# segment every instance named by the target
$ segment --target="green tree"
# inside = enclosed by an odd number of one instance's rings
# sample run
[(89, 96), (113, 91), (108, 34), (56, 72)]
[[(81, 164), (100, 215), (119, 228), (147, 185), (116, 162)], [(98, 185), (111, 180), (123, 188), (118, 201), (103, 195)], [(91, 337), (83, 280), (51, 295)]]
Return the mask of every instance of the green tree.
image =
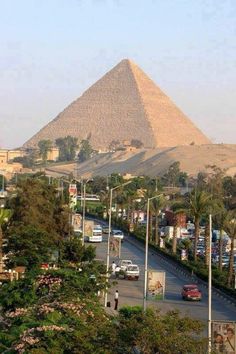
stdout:
[(183, 201), (177, 201), (179, 202), (174, 202), (171, 208), (173, 210), (174, 214), (174, 227), (173, 232), (172, 249), (172, 253), (175, 254), (176, 254), (177, 250), (177, 231), (180, 226), (179, 224), (180, 218), (181, 215), (185, 214), (186, 210), (185, 210), (183, 205)]
[(52, 147), (52, 142), (53, 141), (49, 140), (43, 139), (45, 140), (41, 140), (38, 142), (39, 152), (43, 162), (45, 164), (47, 160), (48, 153)]
[(182, 172), (180, 169), (180, 163), (181, 162), (177, 161), (172, 164), (169, 167), (167, 171), (162, 178), (162, 181), (164, 185), (175, 187), (178, 186), (185, 186), (187, 178), (188, 177), (186, 172)]
[(194, 259), (196, 262), (197, 258), (197, 249), (198, 241), (200, 230), (200, 224), (201, 218), (209, 212), (209, 209), (212, 204), (212, 198), (210, 194), (202, 190), (194, 189), (191, 193), (187, 202), (186, 207), (189, 213), (194, 219), (194, 224), (195, 228), (194, 233)]
[(50, 258), (52, 254), (52, 252), (56, 247), (55, 243), (55, 239), (48, 233), (46, 231), (31, 225), (30, 225), (13, 228), (12, 227), (8, 237), (7, 247), (6, 245), (5, 250), (8, 254), (8, 258), (7, 262), (10, 268), (17, 266), (25, 266), (29, 269), (35, 268), (39, 267), (41, 263), (46, 263), (50, 262)]
[[(166, 205), (166, 200), (164, 196), (162, 195), (160, 195), (160, 196), (152, 200), (151, 201), (150, 205), (151, 213), (154, 214), (155, 219), (154, 226), (154, 241), (156, 245), (159, 245), (160, 243), (159, 223), (159, 219), (161, 211)], [(156, 191), (154, 193), (153, 191), (153, 196), (160, 194), (160, 192)], [(152, 221), (152, 218), (151, 219)]]
[(221, 209), (213, 218), (214, 223), (219, 230), (220, 231), (219, 242), (219, 259), (218, 266), (220, 271), (222, 271), (222, 265), (223, 247), (223, 237), (224, 227), (227, 220), (227, 210), (226, 210), (223, 205)]
[(0, 175), (0, 192), (1, 190), (4, 191), (5, 190), (7, 185), (7, 181), (4, 175)]
[(225, 204), (227, 209), (235, 209), (236, 207), (236, 174), (234, 177), (228, 176), (224, 177), (223, 180), (224, 199)]
[(128, 311), (125, 309), (121, 309), (119, 319), (118, 317), (119, 324), (117, 329), (118, 333), (118, 345), (120, 352), (127, 353), (131, 353), (135, 347), (140, 353), (151, 354), (155, 353), (168, 354), (178, 353), (185, 354), (202, 354), (206, 352), (206, 341), (202, 340), (199, 336), (203, 328), (202, 323), (196, 320), (193, 320), (187, 317), (181, 317), (177, 311), (171, 311), (163, 315), (158, 310), (148, 309), (145, 313), (137, 308), (129, 308)]
[(74, 160), (76, 156), (76, 152), (78, 148), (78, 139), (75, 137), (69, 136), (67, 136), (63, 138), (62, 137), (57, 139), (56, 140), (55, 142), (59, 149), (59, 161), (70, 161)]
[(132, 139), (131, 142), (131, 146), (132, 146), (138, 149), (142, 148), (144, 145), (140, 140), (136, 139)]
[(81, 163), (91, 158), (94, 151), (91, 145), (90, 144), (89, 140), (82, 140), (80, 144), (80, 150), (78, 154), (78, 159)]
[(0, 212), (0, 273), (4, 272), (3, 271), (3, 234), (2, 225), (8, 222), (9, 220), (10, 214), (11, 216), (11, 211), (8, 209), (2, 209), (1, 207)]
[(233, 273), (234, 253), (234, 245), (236, 238), (236, 211), (234, 210), (229, 212), (228, 212), (227, 216), (225, 220), (224, 227), (225, 232), (227, 233), (230, 238), (231, 242), (230, 257), (229, 264), (229, 268), (227, 280), (227, 283), (229, 287), (232, 285)]

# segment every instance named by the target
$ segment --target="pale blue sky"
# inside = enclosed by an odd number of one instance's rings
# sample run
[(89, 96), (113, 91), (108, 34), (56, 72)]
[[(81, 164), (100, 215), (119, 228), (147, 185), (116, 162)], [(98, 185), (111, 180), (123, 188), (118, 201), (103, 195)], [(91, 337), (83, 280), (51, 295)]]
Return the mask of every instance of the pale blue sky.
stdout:
[(107, 71), (124, 58), (129, 58), (138, 64), (175, 103), (215, 142), (236, 143), (236, 0), (0, 0), (0, 147), (18, 147), (47, 123)]

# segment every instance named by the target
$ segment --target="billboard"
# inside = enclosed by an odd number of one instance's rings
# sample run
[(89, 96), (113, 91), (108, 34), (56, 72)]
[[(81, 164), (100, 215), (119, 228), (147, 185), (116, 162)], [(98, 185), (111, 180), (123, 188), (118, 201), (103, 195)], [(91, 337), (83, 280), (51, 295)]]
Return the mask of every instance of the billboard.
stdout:
[(79, 214), (76, 213), (72, 215), (72, 224), (75, 232), (76, 231), (81, 230), (82, 232), (82, 216)]
[(188, 260), (187, 250), (186, 249), (182, 249), (181, 252), (181, 260), (183, 261)]
[(69, 195), (72, 196), (77, 196), (77, 188), (76, 184), (70, 184), (69, 187)]
[(114, 237), (111, 236), (110, 239), (110, 252), (111, 256), (118, 257), (120, 258), (121, 250), (121, 239)]
[(212, 321), (212, 349), (218, 354), (218, 353), (231, 354), (235, 354), (236, 352), (236, 339), (235, 335), (236, 327), (236, 322), (226, 321)]
[(148, 300), (149, 299), (158, 300), (162, 300), (164, 299), (165, 291), (165, 273), (166, 272), (149, 270), (148, 273), (147, 295)]

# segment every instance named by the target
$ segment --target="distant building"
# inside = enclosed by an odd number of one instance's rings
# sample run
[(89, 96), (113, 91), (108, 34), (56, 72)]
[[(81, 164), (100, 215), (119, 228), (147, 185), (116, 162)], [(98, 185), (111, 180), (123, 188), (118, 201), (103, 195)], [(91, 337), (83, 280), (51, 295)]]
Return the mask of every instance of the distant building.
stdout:
[(175, 226), (177, 224), (179, 227), (186, 228), (186, 214), (184, 213), (185, 212), (176, 214), (171, 210), (165, 210), (165, 215), (166, 221), (168, 226)]
[(52, 147), (48, 152), (47, 156), (47, 160), (50, 161), (57, 161), (59, 157), (59, 148), (57, 147)]
[(25, 151), (23, 150), (18, 149), (16, 150), (0, 149), (0, 164), (5, 164), (10, 162), (13, 161), (14, 158), (19, 157), (23, 157), (25, 155)]

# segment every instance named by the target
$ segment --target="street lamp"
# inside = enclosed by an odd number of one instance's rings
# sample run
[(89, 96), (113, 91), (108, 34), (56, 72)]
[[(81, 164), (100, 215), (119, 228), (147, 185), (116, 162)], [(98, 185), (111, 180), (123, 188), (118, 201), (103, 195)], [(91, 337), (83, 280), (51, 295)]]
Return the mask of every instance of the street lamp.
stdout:
[(144, 285), (143, 304), (143, 308), (145, 312), (146, 310), (147, 292), (147, 283), (148, 265), (148, 248), (149, 230), (149, 219), (150, 201), (157, 198), (158, 198), (164, 194), (160, 194), (158, 195), (157, 195), (147, 199), (147, 217), (146, 230), (145, 249), (145, 266), (144, 281)]
[(212, 345), (211, 341), (212, 333), (211, 327), (212, 317), (212, 267), (211, 263), (212, 259), (212, 216), (210, 213), (209, 218), (209, 231), (210, 235), (209, 240), (209, 265), (208, 284), (208, 353), (211, 353), (211, 349)]
[[(110, 246), (111, 228), (112, 210), (112, 205), (113, 191), (117, 189), (125, 186), (131, 183), (132, 182), (131, 180), (127, 182), (110, 189), (110, 196), (109, 211), (109, 215), (108, 232), (107, 251), (106, 270), (106, 282), (108, 282), (108, 276), (110, 257)], [(105, 292), (104, 303), (105, 308), (107, 305), (107, 298), (108, 294), (107, 293), (107, 288)]]

